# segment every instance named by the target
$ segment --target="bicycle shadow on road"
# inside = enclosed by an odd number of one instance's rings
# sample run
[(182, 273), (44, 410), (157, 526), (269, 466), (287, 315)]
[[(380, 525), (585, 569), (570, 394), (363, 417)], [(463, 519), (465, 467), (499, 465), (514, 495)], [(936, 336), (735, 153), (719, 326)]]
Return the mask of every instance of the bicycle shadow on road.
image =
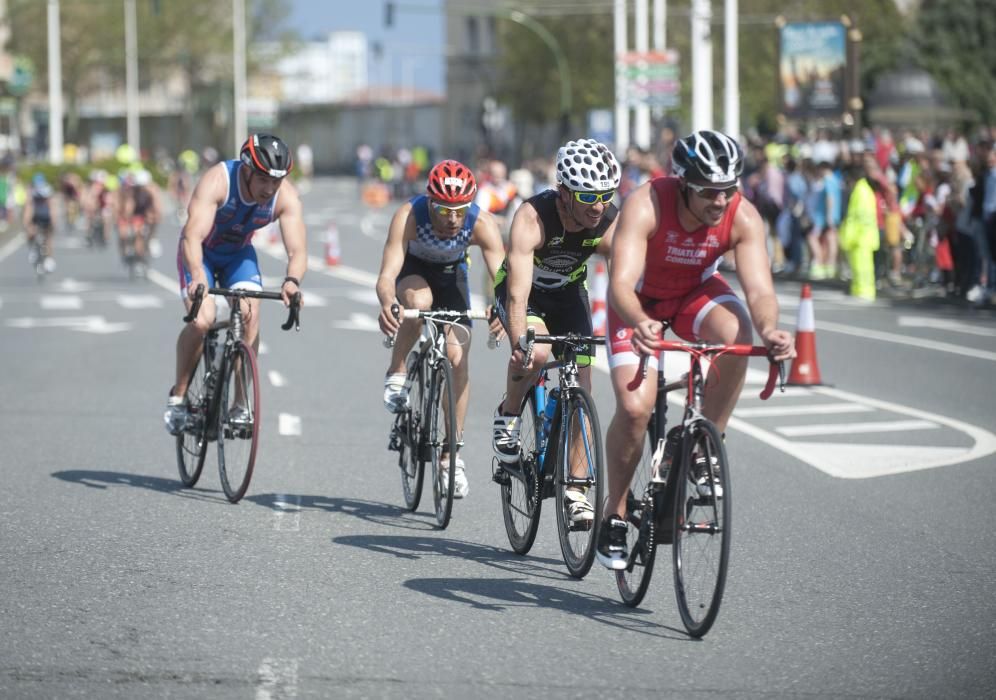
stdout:
[(560, 559), (532, 556), (524, 557), (504, 549), (455, 539), (438, 537), (357, 535), (334, 537), (333, 543), (356, 547), (379, 553), (389, 554), (402, 559), (417, 560), (429, 557), (450, 557), (465, 561), (469, 561), (516, 574), (534, 576), (561, 581), (570, 579)]
[(76, 483), (91, 488), (105, 490), (112, 487), (123, 486), (134, 487), (189, 498), (213, 500), (221, 491), (201, 488), (195, 490), (184, 486), (179, 480), (139, 474), (102, 470), (87, 470), (78, 469), (58, 471), (51, 473), (52, 477), (71, 483)]
[(682, 629), (666, 626), (650, 619), (651, 611), (637, 608), (631, 609), (614, 599), (549, 585), (531, 582), (520, 578), (486, 579), (479, 578), (425, 578), (405, 580), (404, 587), (444, 600), (463, 603), (479, 610), (503, 612), (511, 608), (526, 608), (531, 607), (557, 610), (575, 615), (580, 615), (601, 623), (624, 630), (677, 641), (695, 641)]
[(396, 505), (359, 499), (334, 497), (268, 493), (247, 496), (243, 499), (268, 508), (276, 512), (295, 512), (307, 510), (317, 510), (348, 515), (373, 523), (411, 530), (424, 531), (434, 530), (434, 516), (428, 513), (413, 512)]

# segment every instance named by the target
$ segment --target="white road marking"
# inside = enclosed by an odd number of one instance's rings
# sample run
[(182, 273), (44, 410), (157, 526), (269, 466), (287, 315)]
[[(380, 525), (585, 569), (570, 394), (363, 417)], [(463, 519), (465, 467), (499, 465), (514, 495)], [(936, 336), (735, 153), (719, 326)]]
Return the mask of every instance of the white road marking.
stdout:
[(67, 328), (72, 330), (97, 334), (106, 334), (124, 331), (132, 327), (130, 323), (110, 323), (101, 316), (78, 316), (76, 317), (37, 318), (28, 317), (9, 319), (5, 322), (8, 327), (29, 329), (34, 328)]
[(257, 352), (257, 356), (261, 356), (269, 353), (269, 348), (266, 343), (260, 340), (259, 345)]
[(875, 411), (876, 410), (863, 404), (847, 403), (827, 403), (829, 404), (768, 406), (736, 407), (734, 415), (744, 418), (772, 417), (794, 415), (818, 415)]
[(295, 415), (284, 413), (280, 413), (278, 419), (278, 426), (279, 434), (283, 436), (299, 436), (301, 433), (301, 418)]
[(350, 320), (346, 321), (336, 321), (332, 324), (335, 328), (373, 332), (380, 332), (379, 323), (375, 318), (367, 314), (354, 312), (350, 314)]
[(898, 325), (902, 327), (916, 327), (931, 328), (986, 337), (996, 337), (996, 329), (964, 323), (958, 320), (915, 316), (898, 316)]
[(274, 370), (269, 370), (267, 373), (268, 378), (272, 386), (277, 387), (282, 387), (286, 385), (286, 381), (282, 374)]
[(296, 697), (298, 688), (298, 659), (264, 658), (257, 671), (255, 700), (272, 700)]
[(151, 295), (138, 295), (120, 294), (116, 299), (118, 304), (124, 308), (129, 309), (156, 308), (160, 308), (164, 305), (163, 300), (159, 297)]
[(41, 308), (47, 310), (77, 310), (83, 308), (83, 301), (81, 297), (74, 295), (42, 295), (40, 301)]
[(347, 293), (348, 298), (357, 302), (379, 307), (380, 303), (375, 291), (375, 290), (367, 288), (351, 290)]
[(905, 432), (940, 428), (938, 424), (929, 421), (919, 420), (907, 420), (905, 421), (876, 421), (857, 423), (826, 424), (802, 426), (788, 426), (776, 428), (776, 432), (791, 437), (796, 437), (820, 435), (891, 432)]
[(72, 278), (67, 278), (59, 282), (57, 286), (61, 291), (69, 293), (92, 290), (94, 284), (80, 282)]
[[(817, 333), (823, 330), (855, 336), (865, 339), (870, 339), (961, 355), (996, 362), (996, 352), (973, 349), (954, 344), (921, 338), (831, 322), (821, 321), (817, 318), (816, 323)], [(779, 320), (784, 324), (794, 324), (794, 320), (782, 315)]]
[(23, 233), (18, 233), (0, 249), (0, 261), (1, 261), (8, 257), (18, 249), (25, 242), (26, 238)]
[(281, 531), (300, 531), (300, 497), (295, 495), (277, 495), (273, 504), (274, 510), (274, 530)]
[(173, 294), (179, 299), (180, 294), (178, 277), (170, 277), (154, 269), (150, 268), (146, 271), (148, 280)]

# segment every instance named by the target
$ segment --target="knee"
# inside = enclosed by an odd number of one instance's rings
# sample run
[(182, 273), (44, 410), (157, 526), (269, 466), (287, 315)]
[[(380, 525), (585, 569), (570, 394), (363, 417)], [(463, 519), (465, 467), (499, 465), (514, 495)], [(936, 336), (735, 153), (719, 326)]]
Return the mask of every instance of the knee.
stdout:
[(433, 300), (431, 292), (427, 289), (416, 289), (408, 288), (399, 291), (399, 297), (402, 304), (405, 308), (424, 310), (430, 309)]
[(640, 435), (647, 427), (653, 407), (652, 402), (644, 400), (638, 396), (631, 394), (625, 396), (618, 396), (616, 411), (613, 422), (627, 434)]

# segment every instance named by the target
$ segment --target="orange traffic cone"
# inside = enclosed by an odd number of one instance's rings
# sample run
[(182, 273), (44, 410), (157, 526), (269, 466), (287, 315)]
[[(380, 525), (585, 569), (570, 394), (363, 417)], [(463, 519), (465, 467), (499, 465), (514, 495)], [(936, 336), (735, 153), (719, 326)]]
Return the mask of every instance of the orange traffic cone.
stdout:
[(329, 225), (326, 235), (325, 244), (325, 262), (327, 266), (331, 267), (339, 264), (341, 256), (341, 251), (337, 227), (334, 223)]
[(815, 344), (815, 322), (810, 284), (803, 284), (801, 292), (801, 297), (798, 312), (797, 327), (795, 341), (797, 356), (793, 362), (787, 384), (792, 385), (822, 385)]
[(608, 282), (606, 266), (604, 260), (600, 259), (595, 263), (593, 278), (591, 284), (591, 300), (592, 324), (594, 335), (605, 335), (607, 327), (607, 288)]

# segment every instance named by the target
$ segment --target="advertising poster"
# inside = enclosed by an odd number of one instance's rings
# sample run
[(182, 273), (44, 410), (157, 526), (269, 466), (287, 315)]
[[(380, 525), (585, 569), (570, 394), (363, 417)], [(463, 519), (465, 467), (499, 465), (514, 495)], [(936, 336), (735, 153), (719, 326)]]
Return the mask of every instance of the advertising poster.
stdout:
[(780, 30), (779, 51), (779, 77), (781, 100), (781, 113), (789, 118), (838, 117), (846, 110), (845, 80), (847, 59), (847, 35), (845, 26), (839, 22), (786, 23)]

